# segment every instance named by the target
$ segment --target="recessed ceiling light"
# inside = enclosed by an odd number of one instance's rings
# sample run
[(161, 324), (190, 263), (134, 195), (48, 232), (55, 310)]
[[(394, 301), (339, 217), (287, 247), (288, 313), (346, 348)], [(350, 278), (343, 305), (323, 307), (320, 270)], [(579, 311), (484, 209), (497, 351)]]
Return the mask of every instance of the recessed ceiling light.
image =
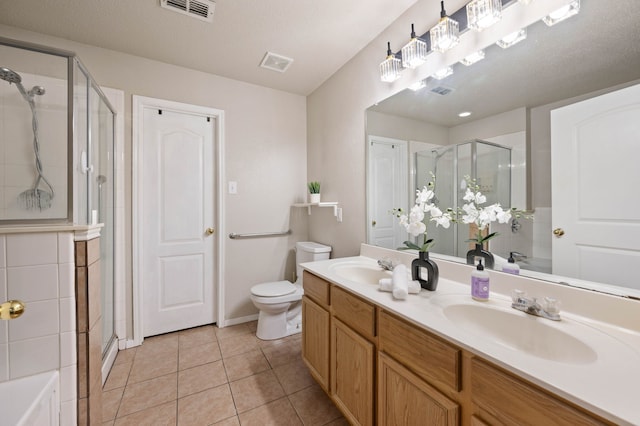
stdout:
[(282, 72), (286, 71), (293, 61), (293, 59), (277, 54), (271, 52), (267, 52), (264, 57), (260, 65), (261, 67), (275, 71)]
[(462, 112), (457, 115), (462, 118), (470, 116), (472, 113), (468, 111), (464, 111), (466, 112)]

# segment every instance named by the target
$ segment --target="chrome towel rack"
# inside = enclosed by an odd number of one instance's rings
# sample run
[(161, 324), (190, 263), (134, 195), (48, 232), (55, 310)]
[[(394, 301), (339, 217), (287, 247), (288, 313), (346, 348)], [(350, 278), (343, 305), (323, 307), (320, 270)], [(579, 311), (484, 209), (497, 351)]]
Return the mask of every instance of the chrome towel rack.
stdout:
[(283, 232), (278, 232), (256, 233), (244, 233), (246, 234), (230, 233), (228, 238), (235, 239), (259, 238), (270, 237), (276, 237), (288, 235), (292, 233), (291, 229)]

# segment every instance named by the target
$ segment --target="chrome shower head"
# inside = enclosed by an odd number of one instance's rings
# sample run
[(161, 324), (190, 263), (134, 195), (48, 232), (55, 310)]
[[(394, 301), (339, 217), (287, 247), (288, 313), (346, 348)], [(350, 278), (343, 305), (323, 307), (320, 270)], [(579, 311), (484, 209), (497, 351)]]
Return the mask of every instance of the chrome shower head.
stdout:
[(20, 75), (14, 71), (10, 69), (4, 67), (0, 67), (0, 79), (4, 80), (10, 83), (14, 83), (19, 84), (22, 80)]

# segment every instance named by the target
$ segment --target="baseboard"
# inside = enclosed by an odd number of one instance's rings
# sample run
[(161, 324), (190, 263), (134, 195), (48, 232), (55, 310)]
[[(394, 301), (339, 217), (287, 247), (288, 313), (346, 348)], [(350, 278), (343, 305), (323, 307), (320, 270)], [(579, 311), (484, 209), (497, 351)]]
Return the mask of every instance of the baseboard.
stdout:
[(241, 324), (257, 320), (258, 318), (258, 314), (254, 314), (252, 315), (236, 318), (231, 319), (223, 320), (221, 324), (217, 324), (219, 328)]

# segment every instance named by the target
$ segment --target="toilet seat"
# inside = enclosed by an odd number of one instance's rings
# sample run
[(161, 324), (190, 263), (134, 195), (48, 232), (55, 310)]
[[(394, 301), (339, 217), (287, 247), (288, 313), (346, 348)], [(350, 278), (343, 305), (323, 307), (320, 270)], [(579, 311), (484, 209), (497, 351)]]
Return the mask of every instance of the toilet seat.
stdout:
[(263, 297), (275, 297), (284, 296), (292, 293), (296, 291), (296, 286), (289, 281), (283, 280), (285, 281), (272, 282), (264, 283), (256, 285), (251, 288), (251, 293), (256, 296)]

